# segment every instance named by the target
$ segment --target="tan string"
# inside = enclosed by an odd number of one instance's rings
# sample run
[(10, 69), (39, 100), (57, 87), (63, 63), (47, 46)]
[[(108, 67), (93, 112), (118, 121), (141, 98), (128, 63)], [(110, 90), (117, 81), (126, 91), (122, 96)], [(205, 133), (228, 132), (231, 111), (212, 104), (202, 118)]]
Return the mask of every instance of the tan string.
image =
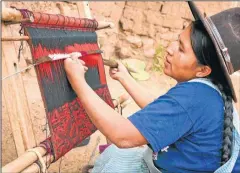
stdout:
[(42, 172), (47, 173), (47, 168), (42, 156), (41, 155), (37, 150), (33, 148), (34, 149), (30, 149), (26, 151), (28, 152), (32, 152), (35, 153), (38, 158), (39, 162), (40, 163)]

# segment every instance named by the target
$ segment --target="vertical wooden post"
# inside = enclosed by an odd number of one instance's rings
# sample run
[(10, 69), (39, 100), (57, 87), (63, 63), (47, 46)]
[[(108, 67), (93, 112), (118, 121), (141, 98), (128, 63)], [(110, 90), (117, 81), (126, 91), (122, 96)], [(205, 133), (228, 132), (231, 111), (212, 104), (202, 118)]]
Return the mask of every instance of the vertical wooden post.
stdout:
[(76, 1), (76, 3), (78, 11), (79, 17), (82, 18), (86, 15), (84, 15), (84, 10), (83, 3), (79, 1)]
[[(6, 113), (8, 113), (1, 116), (8, 116), (8, 117), (10, 124), (12, 132), (14, 143), (16, 148), (17, 156), (18, 156), (22, 155), (25, 151), (25, 149), (21, 132), (20, 124), (19, 124), (18, 120), (17, 120), (12, 112), (13, 109), (15, 109), (15, 107), (9, 105), (10, 104), (11, 104), (12, 99), (10, 100), (6, 99), (5, 94), (6, 92), (7, 94), (6, 89), (8, 89), (8, 84), (3, 84), (2, 89), (4, 90), (5, 87), (5, 93), (3, 90), (2, 93), (2, 100), (6, 106)], [(2, 72), (3, 74), (7, 74), (6, 72), (7, 70), (4, 62), (2, 62)], [(3, 136), (5, 135), (3, 134), (2, 134)], [(10, 108), (8, 107), (10, 106)]]
[(88, 1), (83, 1), (83, 5), (84, 9), (85, 17), (89, 19), (92, 19), (92, 17), (89, 5)]
[[(19, 155), (23, 153), (23, 150), (29, 149), (36, 146), (36, 144), (30, 117), (30, 113), (29, 109), (26, 95), (22, 78), (21, 74), (17, 74), (19, 75), (14, 76), (3, 81), (2, 82), (3, 89), (3, 93), (5, 97), (7, 108), (9, 115), (14, 136), (15, 144), (18, 151), (17, 152)], [(17, 55), (14, 43), (12, 42), (2, 42), (2, 63), (3, 71), (2, 78), (7, 75), (12, 74), (17, 71), (16, 70)], [(2, 31), (3, 35), (7, 35), (10, 36), (11, 34), (9, 26), (2, 25)]]

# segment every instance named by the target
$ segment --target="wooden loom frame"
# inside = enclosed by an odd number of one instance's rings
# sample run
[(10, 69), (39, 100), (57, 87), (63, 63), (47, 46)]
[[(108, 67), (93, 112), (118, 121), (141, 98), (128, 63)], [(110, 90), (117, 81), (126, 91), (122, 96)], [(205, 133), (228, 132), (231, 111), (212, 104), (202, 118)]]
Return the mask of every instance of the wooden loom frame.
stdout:
[[(16, 146), (17, 154), (19, 157), (13, 161), (2, 167), (2, 172), (39, 172), (39, 166), (34, 162), (41, 160), (46, 163), (41, 163), (41, 167), (46, 164), (46, 166), (50, 165), (53, 160), (53, 156), (49, 154), (46, 155), (47, 151), (41, 147), (36, 147), (36, 142), (31, 122), (30, 114), (30, 110), (28, 106), (27, 97), (24, 88), (23, 80), (21, 75), (17, 75), (17, 76), (13, 78), (3, 82), (2, 100), (6, 103), (8, 112), (7, 113), (10, 120), (13, 133), (14, 142)], [(30, 39), (25, 36), (15, 37), (11, 36), (9, 37), (3, 37), (1, 41), (5, 41), (2, 48), (3, 61), (2, 65), (3, 69), (3, 73), (7, 74), (11, 74), (15, 72), (13, 64), (16, 62), (17, 52), (11, 51), (11, 54), (7, 54), (7, 50), (12, 50), (15, 46), (13, 41), (22, 41)], [(10, 24), (19, 23), (23, 20), (21, 13), (17, 10), (10, 8), (5, 7), (3, 1), (2, 21), (10, 21)], [(88, 2), (84, 0), (83, 5), (86, 18), (92, 18), (89, 7)], [(128, 95), (124, 95), (120, 96), (117, 100), (113, 101), (115, 107), (124, 102), (128, 99)], [(108, 27), (113, 28), (114, 24), (110, 22), (99, 22), (99, 26), (98, 29), (103, 29)], [(11, 35), (9, 26), (3, 24), (2, 27), (3, 31), (8, 35)], [(57, 5), (59, 8), (62, 15), (64, 15), (62, 7), (58, 3)], [(77, 2), (77, 6), (80, 6), (79, 2)], [(6, 94), (9, 98), (11, 99), (6, 99)], [(24, 151), (29, 150), (29, 153)], [(8, 110), (12, 110), (11, 112)]]

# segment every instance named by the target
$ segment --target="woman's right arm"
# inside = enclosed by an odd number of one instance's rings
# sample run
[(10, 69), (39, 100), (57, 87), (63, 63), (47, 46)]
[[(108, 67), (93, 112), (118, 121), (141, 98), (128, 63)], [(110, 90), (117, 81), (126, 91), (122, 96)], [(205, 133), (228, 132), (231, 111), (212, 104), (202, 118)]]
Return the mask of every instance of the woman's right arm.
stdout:
[(148, 92), (147, 89), (144, 88), (137, 83), (128, 72), (125, 66), (120, 62), (118, 62), (118, 68), (110, 68), (110, 72), (109, 70), (110, 75), (113, 79), (118, 80), (123, 86), (126, 90), (131, 96), (138, 105), (141, 109), (142, 108), (154, 101), (155, 97)]

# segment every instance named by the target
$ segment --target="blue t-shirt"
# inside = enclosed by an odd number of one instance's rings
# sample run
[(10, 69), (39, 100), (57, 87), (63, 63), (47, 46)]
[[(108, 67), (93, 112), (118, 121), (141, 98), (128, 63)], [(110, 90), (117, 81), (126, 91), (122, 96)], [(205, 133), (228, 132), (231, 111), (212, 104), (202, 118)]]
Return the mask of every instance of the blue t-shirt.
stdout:
[[(221, 157), (221, 153), (223, 134), (224, 106), (222, 98), (218, 92), (214, 89), (205, 84), (196, 82), (184, 82), (178, 84), (167, 92), (165, 95), (161, 96), (143, 109), (130, 116), (129, 119), (136, 127), (146, 139), (154, 152), (158, 152), (158, 156), (156, 161), (154, 161), (155, 165), (164, 173), (198, 173), (213, 172), (220, 167)], [(239, 157), (233, 172), (236, 172), (240, 173), (240, 157)], [(160, 152), (167, 146), (169, 147), (167, 152)]]

